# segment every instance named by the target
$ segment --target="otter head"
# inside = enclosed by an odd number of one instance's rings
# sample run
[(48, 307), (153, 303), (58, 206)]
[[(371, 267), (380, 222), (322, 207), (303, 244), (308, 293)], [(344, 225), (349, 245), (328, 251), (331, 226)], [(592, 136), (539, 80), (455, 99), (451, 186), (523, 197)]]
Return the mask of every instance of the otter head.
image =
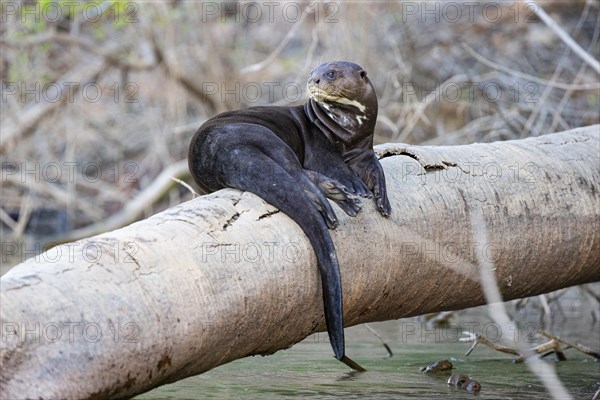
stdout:
[(325, 127), (339, 139), (346, 143), (353, 143), (372, 136), (376, 121), (377, 113), (377, 98), (373, 87), (364, 69), (358, 65), (350, 62), (329, 62), (320, 65), (311, 72), (307, 85), (307, 89), (310, 105), (314, 114)]

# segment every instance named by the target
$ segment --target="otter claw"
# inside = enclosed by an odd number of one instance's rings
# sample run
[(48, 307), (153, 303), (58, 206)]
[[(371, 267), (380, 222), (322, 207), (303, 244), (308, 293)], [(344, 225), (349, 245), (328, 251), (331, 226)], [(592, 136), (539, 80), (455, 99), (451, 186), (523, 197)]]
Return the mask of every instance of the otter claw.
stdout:
[(336, 229), (339, 225), (339, 221), (336, 219), (331, 219), (327, 218), (325, 219), (327, 227), (332, 230)]
[(387, 218), (391, 215), (391, 206), (387, 197), (383, 197), (377, 194), (376, 198), (376, 202), (377, 208), (382, 215)]

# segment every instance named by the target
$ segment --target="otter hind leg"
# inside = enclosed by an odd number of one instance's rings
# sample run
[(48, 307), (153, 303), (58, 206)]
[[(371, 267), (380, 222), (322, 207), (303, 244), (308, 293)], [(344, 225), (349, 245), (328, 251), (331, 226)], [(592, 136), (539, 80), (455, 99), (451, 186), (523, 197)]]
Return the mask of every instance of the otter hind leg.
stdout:
[[(251, 145), (236, 147), (240, 154), (244, 154), (244, 158), (231, 158), (229, 162), (239, 164), (232, 170), (238, 173), (227, 173), (219, 178), (228, 186), (254, 193), (280, 210), (296, 222), (307, 236), (316, 255), (322, 287), (325, 319), (330, 342), (336, 358), (359, 372), (365, 369), (345, 356), (345, 346), (343, 326), (343, 309), (340, 270), (334, 245), (327, 227), (337, 222), (333, 209), (323, 194), (305, 173), (297, 159), (285, 157), (286, 151), (282, 150), (279, 156), (265, 154), (262, 150)], [(274, 172), (269, 177), (265, 177), (265, 170)]]
[(305, 169), (305, 172), (308, 177), (324, 194), (328, 198), (336, 202), (341, 209), (348, 215), (355, 217), (361, 209), (362, 205), (359, 198), (354, 194), (345, 186), (336, 180), (328, 177), (316, 171)]
[[(335, 229), (340, 224), (333, 210), (327, 202), (323, 196), (323, 194), (319, 193), (309, 186), (308, 188), (304, 187), (304, 193), (323, 217), (326, 224), (329, 229)], [(304, 186), (308, 184), (305, 182), (300, 183)]]

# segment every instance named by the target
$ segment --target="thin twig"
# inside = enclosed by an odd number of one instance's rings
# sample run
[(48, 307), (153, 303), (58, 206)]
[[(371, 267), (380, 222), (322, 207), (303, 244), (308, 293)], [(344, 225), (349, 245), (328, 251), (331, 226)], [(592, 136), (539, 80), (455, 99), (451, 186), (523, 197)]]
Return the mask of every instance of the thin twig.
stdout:
[[(55, 204), (67, 207), (72, 200), (64, 187), (44, 181), (37, 182), (20, 179), (14, 176), (6, 176), (6, 183), (12, 185), (26, 189), (34, 193), (51, 197), (55, 202)], [(85, 215), (94, 219), (101, 219), (105, 216), (102, 209), (98, 204), (98, 199), (91, 201), (82, 197), (78, 197), (76, 201), (79, 206), (78, 208), (83, 211)], [(122, 193), (107, 186), (107, 187), (101, 190), (85, 184), (85, 180), (77, 185), (84, 187), (88, 187), (93, 189), (97, 192), (110, 194), (114, 201), (114, 196), (123, 197), (122, 201), (127, 200)]]
[(175, 182), (178, 183), (188, 189), (189, 191), (193, 196), (195, 198), (199, 196), (200, 196), (193, 188), (193, 187), (184, 181), (180, 179), (173, 177), (170, 178)]
[[(566, 357), (557, 340), (552, 339), (552, 340), (537, 346), (525, 352), (519, 357), (513, 361), (516, 364), (522, 363), (526, 361), (530, 357), (536, 354), (542, 354), (550, 351), (555, 353), (557, 361), (567, 361)], [(544, 354), (542, 357), (546, 355)]]
[(52, 241), (53, 244), (59, 244), (73, 241), (104, 232), (116, 229), (134, 221), (140, 214), (157, 200), (162, 197), (169, 187), (173, 184), (172, 177), (183, 176), (189, 173), (187, 160), (182, 160), (171, 165), (160, 173), (152, 182), (152, 183), (134, 198), (130, 200), (120, 212), (105, 220), (70, 232), (65, 236)]
[(97, 62), (93, 64), (82, 62), (73, 68), (55, 82), (60, 85), (70, 82), (78, 82), (83, 84), (77, 85), (73, 88), (72, 93), (66, 90), (61, 90), (59, 98), (54, 101), (41, 101), (29, 107), (25, 107), (21, 110), (11, 115), (14, 119), (14, 123), (2, 126), (2, 134), (0, 138), (0, 151), (8, 152), (19, 139), (34, 128), (39, 122), (65, 103), (71, 94), (77, 94), (85, 82), (96, 80), (99, 75), (106, 69), (105, 62)]
[(596, 90), (600, 89), (600, 82), (578, 85), (567, 83), (550, 81), (521, 72), (494, 62), (481, 55), (466, 43), (461, 43), (462, 47), (472, 56), (480, 62), (490, 67), (508, 74), (539, 83), (543, 85), (549, 86), (566, 90)]
[[(424, 113), (430, 103), (437, 99), (439, 95), (437, 90), (431, 93), (428, 93), (422, 101), (418, 104), (417, 109), (411, 116), (409, 121), (406, 124), (400, 135), (395, 140), (401, 142), (405, 142), (408, 136), (413, 130), (417, 123), (421, 120), (427, 118)], [(443, 93), (447, 86), (469, 81), (469, 77), (464, 74), (458, 74), (453, 76), (445, 81), (440, 85), (439, 92)]]
[(0, 208), (0, 221), (9, 227), (10, 229), (15, 230), (17, 226), (17, 221), (16, 221), (2, 208)]
[(597, 73), (600, 73), (600, 62), (597, 60), (587, 52), (567, 33), (545, 12), (543, 8), (531, 0), (524, 0), (524, 3), (528, 5), (537, 16), (576, 54), (586, 63), (592, 67)]
[(492, 342), (487, 339), (481, 335), (466, 331), (462, 333), (468, 336), (465, 338), (460, 338), (459, 341), (462, 342), (472, 342), (474, 343), (471, 347), (465, 354), (466, 357), (472, 352), (476, 345), (480, 343), (497, 351), (509, 354), (520, 356), (523, 355), (519, 351), (513, 348), (503, 345)]
[[(555, 117), (561, 115), (563, 109), (570, 99), (573, 93), (573, 90), (567, 90), (564, 94), (559, 103), (553, 110)], [(579, 69), (573, 82), (576, 83), (583, 80), (583, 76), (587, 68), (587, 64), (581, 64)], [(599, 36), (598, 24), (596, 24), (596, 28), (592, 39), (589, 48), (594, 48), (597, 44)], [(555, 118), (549, 130), (550, 132), (554, 132), (557, 124), (557, 118)], [(586, 1), (586, 8), (584, 12), (589, 8), (591, 4), (590, 0)], [(563, 126), (567, 124), (564, 122)]]
[(478, 344), (482, 344), (494, 350), (501, 352), (518, 356), (513, 362), (516, 363), (521, 363), (533, 356), (537, 354), (542, 354), (547, 352), (550, 350), (556, 354), (558, 361), (565, 361), (566, 358), (562, 349), (560, 346), (558, 339), (552, 339), (549, 341), (530, 349), (522, 350), (515, 349), (511, 347), (496, 343), (490, 341), (481, 335), (470, 332), (462, 332), (468, 336), (465, 338), (460, 338), (459, 341), (464, 342), (473, 342), (473, 344), (465, 354), (465, 356), (469, 356), (470, 354)]
[(116, 54), (116, 49), (107, 49), (99, 48), (98, 45), (80, 37), (57, 32), (53, 31), (49, 31), (20, 40), (15, 43), (9, 42), (5, 40), (0, 40), (1, 43), (12, 47), (17, 47), (21, 49), (24, 47), (30, 47), (53, 42), (77, 46), (86, 51), (97, 55), (104, 58), (107, 64), (111, 64), (120, 68), (126, 68), (135, 71), (141, 71), (151, 69), (157, 65), (156, 60), (137, 63), (133, 63), (122, 60)]
[(596, 301), (600, 303), (600, 296), (599, 296), (590, 289), (589, 288), (589, 287), (585, 285), (581, 285), (583, 286), (580, 286), (581, 290), (582, 290), (589, 295), (593, 297)]
[(17, 224), (12, 233), (12, 238), (16, 240), (21, 238), (29, 221), (33, 209), (32, 202), (32, 193), (28, 192), (24, 200), (21, 205), (19, 212), (19, 216)]
[(389, 358), (393, 357), (393, 353), (391, 349), (388, 345), (378, 333), (367, 323), (365, 323), (364, 326), (374, 335), (379, 339), (386, 350), (388, 354), (388, 358)]
[[(492, 258), (482, 256), (483, 252), (481, 245), (477, 245), (476, 256), (480, 273), (480, 284), (483, 290), (486, 301), (488, 305), (490, 315), (494, 322), (500, 326), (503, 331), (509, 329), (511, 322), (504, 305), (502, 296), (496, 278)], [(541, 381), (552, 397), (564, 399), (571, 399), (572, 397), (566, 389), (558, 377), (554, 369), (537, 358), (532, 358), (531, 362), (527, 366)], [(482, 209), (478, 206), (471, 206), (472, 210), (471, 223), (474, 242), (480, 239), (480, 243), (487, 243), (489, 234), (487, 225), (484, 218)]]
[(573, 348), (583, 353), (593, 357), (600, 360), (600, 352), (578, 343), (574, 343), (561, 338), (557, 336), (553, 335), (548, 332), (541, 329), (537, 332), (541, 335), (564, 344), (565, 345)]
[(261, 62), (249, 65), (241, 69), (240, 72), (243, 74), (260, 71), (262, 69), (276, 58), (291, 39), (302, 24), (308, 14), (309, 10), (307, 7), (302, 14), (301, 18), (295, 23), (275, 49)]
[[(546, 86), (539, 102), (540, 106), (530, 115), (526, 125), (525, 131), (530, 131), (530, 129), (533, 124), (534, 120), (542, 109), (545, 113), (547, 109), (545, 106), (546, 101), (551, 93), (553, 88), (550, 86)], [(589, 12), (591, 5), (591, 1), (587, 0), (582, 12), (572, 33), (573, 36), (577, 36), (581, 30)], [(558, 79), (563, 70), (569, 55), (570, 49), (566, 48), (563, 52), (559, 62), (550, 80), (555, 81)], [(568, 129), (568, 125), (561, 116), (559, 111), (554, 107), (550, 107), (549, 111), (553, 116), (552, 126), (549, 131), (553, 132), (557, 123), (560, 123), (564, 129)], [(539, 130), (537, 128), (533, 133), (534, 137), (538, 135)], [(543, 117), (539, 119), (538, 127), (542, 125)], [(577, 83), (577, 78), (581, 76), (578, 74), (574, 82)], [(565, 94), (573, 91), (567, 90)], [(583, 66), (585, 70), (585, 63)]]

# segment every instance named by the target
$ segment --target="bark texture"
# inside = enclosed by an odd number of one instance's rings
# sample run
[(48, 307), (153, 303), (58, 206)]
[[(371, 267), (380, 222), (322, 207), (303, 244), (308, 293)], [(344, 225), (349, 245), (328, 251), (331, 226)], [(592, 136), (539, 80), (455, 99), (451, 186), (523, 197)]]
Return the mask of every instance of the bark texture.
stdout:
[[(127, 397), (249, 355), (271, 353), (290, 346), (316, 331), (324, 331), (320, 283), (314, 255), (306, 237), (290, 219), (254, 195), (233, 190), (223, 190), (174, 207), (128, 227), (52, 249), (15, 267), (0, 279), (2, 337), (1, 349), (0, 394), (2, 398), (112, 398)], [(371, 201), (363, 200), (363, 211), (355, 218), (347, 217), (336, 207), (341, 226), (332, 232), (341, 266), (346, 325), (399, 318), (437, 311), (476, 306), (485, 302), (480, 286), (476, 250), (492, 261), (500, 290), (506, 300), (538, 294), (573, 285), (600, 280), (600, 138), (599, 125), (524, 140), (450, 147), (423, 147), (392, 144), (379, 146), (393, 210), (391, 218), (381, 218)], [(473, 212), (483, 216), (487, 227), (488, 243), (479, 243), (471, 225)]]

